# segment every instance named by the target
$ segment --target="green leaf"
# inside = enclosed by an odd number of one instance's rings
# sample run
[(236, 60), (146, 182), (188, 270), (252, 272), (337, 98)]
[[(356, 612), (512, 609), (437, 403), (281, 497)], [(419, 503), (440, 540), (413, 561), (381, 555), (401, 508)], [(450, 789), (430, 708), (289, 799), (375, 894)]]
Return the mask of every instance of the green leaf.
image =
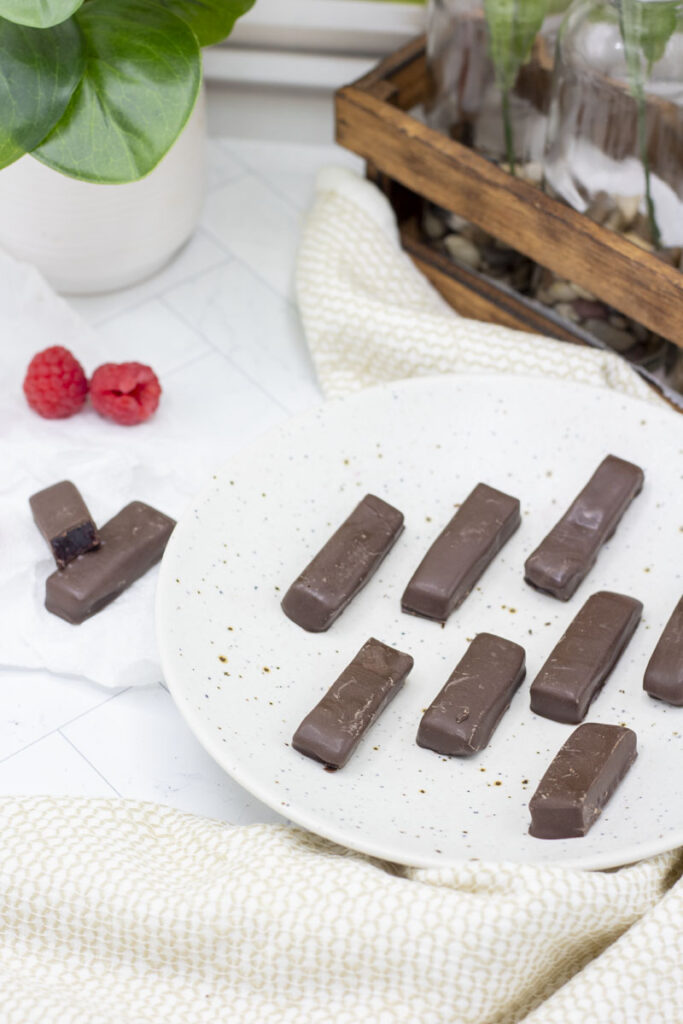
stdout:
[[(635, 50), (640, 50), (651, 70), (654, 64), (662, 58), (670, 39), (676, 30), (679, 18), (677, 0), (651, 0), (645, 4), (640, 0), (623, 0), (621, 14), (622, 33), (626, 47)], [(635, 58), (635, 54), (629, 54), (630, 64)]]
[(84, 0), (0, 0), (0, 17), (4, 18), (15, 23), (36, 28), (47, 28), (63, 22), (82, 6)]
[(84, 69), (84, 56), (81, 35), (73, 19), (44, 30), (18, 25), (6, 20), (0, 19), (0, 159), (0, 168), (7, 166), (41, 143), (63, 115), (79, 82)]
[(484, 9), (489, 31), (490, 53), (500, 87), (506, 92), (512, 88), (520, 69), (529, 57), (534, 40), (542, 26), (548, 9), (548, 0), (484, 0)]
[(194, 106), (201, 80), (201, 56), (196, 37), (188, 26), (168, 10), (144, 0), (89, 0), (75, 17), (84, 39), (86, 63), (81, 81), (62, 120), (33, 155), (47, 165), (69, 176), (100, 183), (125, 183), (142, 178), (158, 164), (181, 132)]
[(246, 13), (253, 7), (255, 0), (153, 0), (183, 19), (192, 29), (197, 37), (201, 46), (204, 46), (220, 42), (229, 36), (237, 19)]

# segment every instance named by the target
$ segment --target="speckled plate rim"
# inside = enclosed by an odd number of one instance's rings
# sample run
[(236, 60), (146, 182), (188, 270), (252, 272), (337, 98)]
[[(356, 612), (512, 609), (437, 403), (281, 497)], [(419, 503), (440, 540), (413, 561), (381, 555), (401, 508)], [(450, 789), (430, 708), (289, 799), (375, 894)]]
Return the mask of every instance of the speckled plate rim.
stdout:
[[(200, 744), (226, 773), (249, 793), (278, 814), (283, 814), (282, 806), (273, 790), (245, 770), (239, 759), (232, 758), (230, 748), (222, 747), (214, 733), (208, 729), (194, 708), (178, 674), (170, 649), (163, 641), (166, 630), (166, 596), (172, 593), (171, 556), (180, 546), (193, 518), (191, 510), (202, 505), (216, 487), (212, 478), (192, 501), (178, 522), (161, 564), (156, 593), (155, 616), (157, 646), (165, 681), (181, 715)], [(305, 807), (288, 805), (287, 816), (292, 823), (343, 847), (380, 860), (412, 867), (441, 869), (474, 860), (485, 861), (477, 857), (424, 857), (407, 859), (398, 849), (367, 840), (320, 818)], [(620, 851), (565, 858), (560, 861), (539, 859), (535, 861), (498, 860), (494, 863), (528, 864), (570, 870), (608, 870), (628, 865), (669, 851), (683, 845), (683, 825), (663, 837), (623, 847)], [(494, 388), (499, 384), (510, 385), (511, 375), (490, 373), (427, 376), (382, 384), (327, 403), (334, 407), (370, 400), (373, 393), (427, 387), (433, 383), (442, 388), (449, 381), (461, 384), (469, 379), (480, 381), (485, 378)], [(219, 468), (224, 471), (249, 460), (285, 428), (307, 422), (321, 409), (319, 405), (267, 431)], [(633, 406), (635, 412), (660, 419), (665, 430), (680, 424), (676, 413), (614, 392), (605, 393)], [(591, 385), (554, 379), (549, 383), (574, 391), (602, 392)], [(514, 379), (542, 387), (548, 383), (545, 379), (519, 373)]]

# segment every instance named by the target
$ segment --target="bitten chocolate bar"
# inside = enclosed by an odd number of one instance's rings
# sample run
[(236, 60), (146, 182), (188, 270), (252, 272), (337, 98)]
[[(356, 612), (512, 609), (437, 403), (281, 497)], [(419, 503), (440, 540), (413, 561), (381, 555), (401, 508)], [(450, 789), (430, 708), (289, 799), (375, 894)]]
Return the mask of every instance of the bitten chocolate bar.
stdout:
[(677, 706), (683, 706), (683, 598), (680, 599), (658, 642), (647, 666), (644, 678), (644, 689), (653, 697)]
[(637, 757), (637, 736), (631, 729), (619, 726), (585, 722), (574, 731), (551, 762), (529, 804), (531, 816), (530, 835), (542, 839), (560, 839), (584, 836), (594, 823)]
[(542, 716), (561, 722), (575, 724), (582, 721), (590, 705), (597, 695), (628, 644), (641, 618), (643, 607), (639, 601), (627, 596), (606, 591), (594, 594), (587, 600), (555, 647), (531, 686), (531, 710)]
[(519, 500), (480, 482), (473, 490), (443, 531), (433, 543), (407, 586), (402, 598), (402, 611), (443, 622), (465, 599), (479, 578), (521, 523)]
[(99, 536), (94, 522), (80, 493), (71, 481), (62, 481), (40, 491), (30, 497), (29, 502), (36, 525), (45, 538), (50, 547), (58, 567), (62, 568), (79, 555), (92, 550), (99, 545)]
[(333, 684), (319, 703), (304, 719), (294, 734), (292, 746), (301, 753), (336, 769), (344, 766), (366, 732), (400, 690), (413, 665), (412, 657), (371, 638), (367, 641)]
[(79, 556), (62, 570), (55, 571), (46, 581), (46, 609), (71, 623), (79, 624), (98, 612), (117, 597), (160, 560), (175, 524), (174, 520), (142, 502), (136, 501), (128, 505), (100, 529), (101, 546), (96, 550)]
[(485, 748), (526, 674), (524, 649), (517, 644), (489, 633), (482, 633), (477, 635), (440, 692), (422, 717), (417, 736), (417, 744), (445, 755), (471, 755)]
[(307, 631), (320, 632), (327, 630), (374, 573), (403, 530), (404, 518), (402, 513), (378, 497), (368, 493), (327, 542), (289, 589), (281, 603), (284, 613), (293, 621)]
[(533, 587), (562, 600), (570, 599), (596, 562), (600, 549), (613, 533), (626, 510), (643, 485), (644, 473), (639, 467), (614, 456), (610, 455), (604, 459), (587, 484), (563, 516), (525, 563), (525, 580)]

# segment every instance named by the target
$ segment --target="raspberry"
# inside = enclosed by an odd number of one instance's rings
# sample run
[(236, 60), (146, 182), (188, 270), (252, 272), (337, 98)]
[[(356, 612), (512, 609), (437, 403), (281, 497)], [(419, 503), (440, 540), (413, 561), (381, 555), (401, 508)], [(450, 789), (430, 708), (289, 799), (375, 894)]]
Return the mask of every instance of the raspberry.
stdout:
[(81, 365), (66, 348), (59, 346), (52, 346), (36, 354), (29, 364), (24, 381), (23, 387), (29, 406), (40, 415), (48, 419), (69, 417), (80, 410), (86, 401), (88, 389), (88, 382)]
[(158, 379), (150, 367), (136, 362), (118, 364), (108, 363), (96, 368), (90, 383), (90, 390), (92, 405), (99, 414), (123, 425), (135, 425), (143, 422), (149, 418), (157, 408), (161, 392), (161, 387)]

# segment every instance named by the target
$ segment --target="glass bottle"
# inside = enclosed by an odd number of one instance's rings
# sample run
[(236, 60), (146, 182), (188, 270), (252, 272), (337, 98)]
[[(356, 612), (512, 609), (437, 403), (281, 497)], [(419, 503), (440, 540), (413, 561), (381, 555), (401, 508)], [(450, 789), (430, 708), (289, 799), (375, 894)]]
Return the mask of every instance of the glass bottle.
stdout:
[(427, 55), (433, 86), (432, 97), (427, 106), (427, 119), (430, 126), (473, 148), (483, 155), (539, 183), (541, 175), (539, 164), (543, 154), (550, 87), (554, 37), (569, 0), (429, 0), (427, 26)]
[(683, 270), (683, 17), (683, 0), (576, 0), (559, 32), (545, 158), (547, 188), (578, 210), (626, 236), (643, 248), (659, 249), (663, 258)]

